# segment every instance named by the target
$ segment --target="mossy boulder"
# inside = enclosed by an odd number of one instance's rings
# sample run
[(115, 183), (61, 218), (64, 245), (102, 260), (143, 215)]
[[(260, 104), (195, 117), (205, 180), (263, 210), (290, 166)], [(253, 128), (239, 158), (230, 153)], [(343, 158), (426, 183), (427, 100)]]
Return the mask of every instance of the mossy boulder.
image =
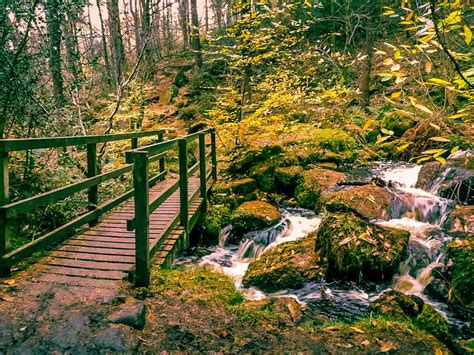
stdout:
[(313, 136), (314, 141), (318, 144), (318, 146), (328, 151), (335, 153), (346, 151), (350, 151), (355, 149), (357, 145), (355, 139), (351, 136), (346, 131), (338, 129), (320, 129), (316, 130)]
[(376, 314), (388, 316), (402, 321), (408, 318), (415, 317), (420, 314), (424, 303), (421, 299), (410, 296), (395, 290), (389, 290), (381, 295), (378, 299), (370, 304), (369, 311)]
[(209, 206), (209, 207), (201, 223), (202, 232), (203, 240), (206, 244), (217, 244), (219, 240), (220, 230), (227, 225), (229, 225), (231, 221), (231, 210), (229, 207), (222, 205)]
[(295, 196), (298, 202), (298, 206), (316, 210), (320, 208), (320, 196), (329, 192), (345, 179), (345, 175), (339, 172), (323, 169), (315, 168), (317, 169), (307, 170), (300, 174), (295, 192)]
[(280, 167), (275, 170), (275, 179), (278, 186), (285, 192), (289, 195), (293, 195), (298, 179), (299, 175), (304, 171), (300, 166), (291, 166), (289, 167)]
[(393, 318), (399, 321), (409, 321), (413, 322), (420, 328), (432, 334), (440, 339), (444, 339), (448, 331), (448, 323), (445, 317), (436, 311), (433, 306), (424, 303), (422, 299), (416, 296), (410, 296), (394, 290), (391, 290), (386, 292), (371, 304), (369, 308), (370, 312), (383, 316)]
[(474, 234), (474, 206), (465, 206), (459, 205), (452, 211), (451, 211), (445, 223), (444, 227), (451, 233), (467, 233)]
[(443, 339), (448, 331), (448, 323), (445, 317), (438, 313), (434, 307), (428, 304), (424, 304), (421, 312), (416, 318), (416, 324), (422, 329), (432, 334), (438, 338)]
[(218, 193), (248, 194), (253, 192), (256, 190), (257, 186), (255, 179), (249, 178), (242, 179), (238, 179), (229, 181), (224, 181), (218, 182), (214, 185), (213, 190)]
[(400, 262), (409, 240), (409, 233), (401, 230), (374, 225), (352, 213), (327, 214), (323, 219), (317, 234), (318, 241), (317, 246), (322, 256), (328, 259), (328, 276), (335, 278), (341, 278), (355, 281), (388, 279), (392, 276)]
[(315, 246), (316, 240), (314, 234), (297, 241), (285, 243), (278, 246), (274, 249), (262, 255), (251, 263), (243, 279), (243, 284), (247, 287), (254, 286), (265, 292), (273, 292), (284, 289), (291, 288), (295, 289), (301, 287), (307, 282), (320, 279), (324, 276), (325, 270), (325, 262), (315, 250)]
[(270, 162), (261, 162), (256, 165), (249, 170), (249, 176), (257, 181), (257, 185), (259, 189), (265, 192), (272, 192), (276, 189), (275, 174), (275, 166)]
[(235, 231), (240, 234), (267, 228), (278, 223), (281, 219), (281, 213), (277, 208), (268, 203), (261, 201), (248, 201), (239, 206), (232, 214), (231, 219), (231, 223)]
[(329, 212), (353, 212), (367, 219), (380, 219), (385, 220), (389, 219), (389, 215), (392, 199), (392, 195), (387, 189), (371, 184), (360, 186), (358, 186), (336, 192), (330, 193), (325, 196), (324, 201), (326, 208)]
[(450, 243), (448, 247), (448, 256), (453, 261), (452, 280), (450, 291), (450, 302), (452, 303), (459, 304), (474, 317), (474, 298), (471, 296), (474, 289), (474, 278), (471, 276), (474, 275), (474, 236), (471, 236), (466, 239), (457, 239)]

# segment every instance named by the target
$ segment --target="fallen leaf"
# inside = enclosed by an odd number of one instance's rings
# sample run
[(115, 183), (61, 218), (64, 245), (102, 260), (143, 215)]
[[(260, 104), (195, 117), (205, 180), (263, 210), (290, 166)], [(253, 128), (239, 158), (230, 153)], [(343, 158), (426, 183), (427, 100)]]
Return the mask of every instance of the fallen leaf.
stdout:
[(364, 332), (364, 331), (357, 327), (353, 326), (352, 328), (351, 326), (351, 329), (358, 333), (359, 333), (363, 334)]
[(379, 351), (384, 352), (384, 353), (397, 348), (395, 344), (392, 342), (381, 342), (381, 350)]
[(15, 284), (15, 280), (13, 279), (8, 279), (4, 281), (4, 284), (9, 285), (13, 285)]
[(366, 346), (370, 345), (369, 339), (368, 341), (367, 339), (363, 341), (362, 340), (361, 345), (362, 345), (366, 347)]

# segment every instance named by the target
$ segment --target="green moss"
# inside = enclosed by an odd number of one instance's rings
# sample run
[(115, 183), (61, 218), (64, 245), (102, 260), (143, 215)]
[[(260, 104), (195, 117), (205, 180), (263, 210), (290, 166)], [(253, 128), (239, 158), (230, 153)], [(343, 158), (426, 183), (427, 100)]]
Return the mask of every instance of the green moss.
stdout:
[(422, 329), (425, 330), (440, 339), (444, 338), (448, 331), (448, 323), (446, 319), (434, 309), (434, 307), (428, 304), (425, 304), (422, 309), (421, 313), (417, 316), (416, 321), (417, 325)]
[(251, 231), (263, 229), (271, 226), (279, 222), (281, 218), (281, 214), (277, 208), (263, 201), (249, 201), (244, 203), (235, 210), (231, 217), (231, 223), (234, 229), (238, 233), (245, 233)]
[(274, 174), (275, 176), (275, 166), (270, 162), (260, 162), (250, 169), (249, 175), (256, 180), (259, 188), (260, 189), (265, 192), (273, 192), (276, 188), (276, 184)]
[(321, 129), (315, 131), (313, 138), (317, 143), (320, 147), (334, 153), (337, 153), (345, 151), (350, 151), (356, 148), (357, 145), (355, 139), (352, 137), (345, 131), (338, 129)]
[(299, 175), (299, 174), (303, 172), (302, 168), (298, 166), (292, 166), (288, 167), (280, 167), (275, 170), (275, 178), (277, 182), (278, 183), (285, 188), (294, 188), (297, 182)]
[(251, 193), (255, 191), (257, 187), (256, 180), (251, 178), (245, 178), (243, 179), (232, 180), (230, 181), (218, 182), (214, 185), (213, 190), (218, 193), (228, 193), (243, 194), (247, 194)]
[(307, 282), (319, 279), (323, 277), (325, 272), (325, 262), (315, 250), (315, 237), (313, 235), (298, 241), (285, 243), (280, 245), (273, 250), (264, 254), (252, 262), (251, 262), (243, 280), (243, 284), (248, 287), (255, 286), (266, 292), (273, 292), (279, 290), (290, 288), (298, 288), (302, 286)]
[(320, 208), (320, 198), (321, 194), (327, 192), (334, 187), (340, 182), (344, 180), (345, 175), (341, 173), (323, 169), (312, 169), (301, 173), (298, 182), (295, 192), (295, 196), (298, 202), (298, 206), (316, 210)]
[(209, 268), (203, 267), (195, 267), (183, 271), (171, 270), (162, 270), (158, 268), (153, 268), (150, 289), (151, 294), (164, 294), (171, 292), (186, 295), (186, 300), (192, 302), (198, 302), (206, 304), (215, 304), (227, 306), (235, 305), (241, 303), (243, 299), (241, 294), (237, 291), (233, 282), (229, 277), (221, 273), (218, 273)]
[(366, 220), (362, 219), (351, 213), (338, 213), (325, 216), (318, 231), (318, 246), (322, 256), (328, 258), (328, 276), (358, 281), (365, 279), (377, 280), (390, 278), (393, 274), (400, 261), (409, 239), (409, 232), (390, 228), (385, 228), (371, 224)]
[(199, 107), (195, 104), (192, 104), (190, 105), (181, 109), (180, 110), (180, 115), (181, 119), (185, 120), (189, 120), (193, 119), (197, 117), (199, 111)]
[(382, 295), (369, 306), (369, 311), (377, 315), (386, 316), (402, 321), (408, 320), (417, 315), (421, 312), (422, 305), (410, 296), (406, 295), (401, 292), (395, 290), (391, 290), (386, 292)]
[(452, 283), (450, 293), (452, 296), (450, 301), (456, 303), (460, 303), (462, 306), (474, 311), (474, 301), (472, 294), (474, 287), (474, 236), (471, 236), (464, 240), (454, 240), (449, 246), (448, 256), (453, 260)]
[(222, 228), (231, 223), (231, 209), (225, 206), (221, 205), (211, 205), (208, 209), (203, 219), (201, 224), (204, 240), (208, 241), (214, 244), (218, 242), (220, 232)]

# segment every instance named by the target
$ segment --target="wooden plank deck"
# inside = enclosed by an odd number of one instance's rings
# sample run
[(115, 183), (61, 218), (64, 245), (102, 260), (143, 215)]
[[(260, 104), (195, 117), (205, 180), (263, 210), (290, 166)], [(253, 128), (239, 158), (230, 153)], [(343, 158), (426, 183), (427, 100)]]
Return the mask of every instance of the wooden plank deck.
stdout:
[[(134, 203), (133, 198), (124, 203), (109, 214), (104, 216), (99, 224), (84, 231), (57, 246), (51, 254), (40, 262), (47, 266), (37, 281), (50, 282), (75, 286), (81, 286), (114, 288), (119, 286), (121, 280), (127, 279), (135, 266), (135, 231), (127, 231), (127, 220), (134, 218)], [(160, 242), (165, 232), (172, 228), (170, 235), (159, 246), (152, 262), (165, 266), (169, 265), (173, 257), (182, 246), (188, 243), (183, 236), (185, 230), (180, 226), (172, 223), (180, 213), (179, 188), (158, 208), (150, 216), (149, 234), (150, 240), (150, 249)], [(159, 183), (150, 189), (150, 201), (154, 200), (176, 182), (176, 178), (169, 178)], [(197, 220), (203, 201), (198, 195), (189, 205), (189, 219), (192, 225)], [(199, 177), (189, 177), (189, 200), (199, 191)]]

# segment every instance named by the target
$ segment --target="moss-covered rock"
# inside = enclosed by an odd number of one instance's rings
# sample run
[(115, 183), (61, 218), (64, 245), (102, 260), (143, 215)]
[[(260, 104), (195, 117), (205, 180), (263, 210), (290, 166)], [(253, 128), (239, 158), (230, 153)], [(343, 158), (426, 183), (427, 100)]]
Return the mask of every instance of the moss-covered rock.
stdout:
[(260, 162), (251, 168), (249, 172), (249, 176), (257, 181), (257, 185), (259, 189), (265, 192), (272, 192), (276, 189), (275, 174), (275, 165), (270, 162)]
[(402, 321), (409, 318), (415, 317), (420, 314), (423, 306), (423, 302), (421, 299), (412, 297), (404, 294), (404, 293), (394, 290), (389, 290), (383, 294), (369, 306), (369, 311), (373, 313), (390, 317)]
[(459, 304), (466, 310), (474, 316), (474, 299), (472, 295), (474, 288), (474, 266), (474, 236), (471, 236), (464, 240), (457, 239), (450, 243), (448, 251), (448, 256), (453, 262), (453, 269), (451, 274), (452, 278), (452, 282), (450, 290), (450, 302)]
[(231, 210), (229, 207), (222, 205), (209, 206), (209, 207), (201, 223), (202, 232), (204, 244), (217, 244), (219, 240), (220, 230), (227, 225), (229, 225), (231, 221)]
[(291, 166), (289, 167), (280, 167), (275, 170), (275, 177), (277, 184), (285, 190), (289, 190), (293, 191), (296, 185), (299, 176), (304, 170), (299, 166)]
[(351, 136), (345, 131), (338, 129), (321, 129), (315, 131), (313, 138), (316, 143), (322, 148), (331, 152), (336, 153), (346, 151), (350, 151), (355, 149), (357, 145), (355, 139)]
[(278, 290), (290, 288), (298, 288), (302, 286), (307, 282), (319, 279), (323, 277), (325, 272), (324, 261), (315, 250), (314, 246), (316, 241), (315, 236), (312, 235), (298, 241), (285, 243), (278, 246), (273, 250), (262, 255), (251, 263), (243, 279), (243, 283), (245, 287), (255, 286), (265, 292), (274, 292)]
[(448, 331), (448, 323), (446, 319), (434, 309), (434, 307), (428, 304), (424, 304), (421, 312), (416, 318), (416, 324), (422, 329), (432, 334), (438, 338), (443, 339)]
[(320, 206), (320, 199), (321, 195), (327, 193), (345, 179), (345, 175), (341, 173), (329, 170), (316, 168), (311, 170), (305, 171), (301, 173), (298, 182), (295, 192), (295, 196), (299, 206), (317, 210)]
[(377, 280), (390, 278), (400, 262), (409, 240), (409, 233), (401, 230), (374, 225), (352, 213), (338, 213), (325, 216), (317, 233), (318, 242), (317, 246), (322, 255), (328, 259), (328, 276), (358, 281), (364, 279)]
[(389, 218), (389, 214), (392, 197), (391, 193), (387, 190), (372, 184), (367, 184), (369, 185), (358, 186), (336, 192), (330, 193), (325, 196), (324, 201), (326, 208), (329, 212), (353, 212), (367, 219), (381, 219), (386, 220)]
[(474, 206), (465, 206), (459, 205), (452, 211), (451, 211), (445, 223), (445, 228), (451, 233), (474, 233)]
[(231, 223), (234, 229), (238, 233), (243, 233), (263, 229), (271, 226), (277, 223), (281, 220), (281, 214), (277, 208), (263, 201), (248, 201), (239, 206), (233, 213), (231, 217)]
[(255, 179), (249, 178), (243, 178), (245, 179), (240, 179), (228, 181), (221, 181), (216, 183), (213, 187), (213, 191), (220, 193), (248, 194), (253, 192), (256, 190), (257, 186)]

